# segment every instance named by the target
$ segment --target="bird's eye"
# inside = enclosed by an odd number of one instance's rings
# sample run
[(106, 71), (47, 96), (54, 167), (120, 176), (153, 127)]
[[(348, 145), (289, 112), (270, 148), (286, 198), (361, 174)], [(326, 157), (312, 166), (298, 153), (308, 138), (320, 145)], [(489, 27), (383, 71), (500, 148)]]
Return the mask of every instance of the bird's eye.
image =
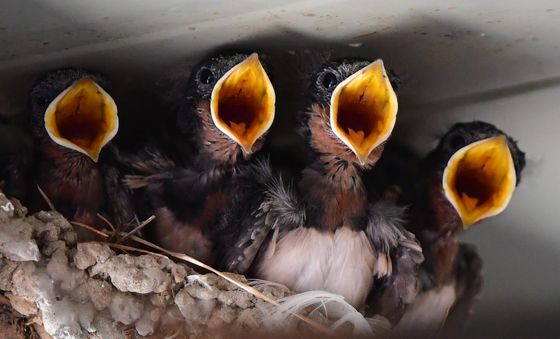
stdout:
[(321, 80), (321, 83), (324, 88), (329, 90), (334, 88), (337, 84), (337, 78), (335, 74), (329, 71), (325, 73), (324, 74)]
[(213, 83), (215, 81), (215, 77), (213, 73), (210, 69), (206, 68), (202, 68), (199, 72), (198, 76), (199, 80), (200, 83), (208, 85)]

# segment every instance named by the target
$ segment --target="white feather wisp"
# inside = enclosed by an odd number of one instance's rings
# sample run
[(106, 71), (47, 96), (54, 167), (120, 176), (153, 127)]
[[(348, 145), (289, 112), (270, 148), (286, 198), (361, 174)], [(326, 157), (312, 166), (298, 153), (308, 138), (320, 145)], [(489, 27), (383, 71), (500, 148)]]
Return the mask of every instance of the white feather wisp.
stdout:
[[(288, 322), (298, 321), (292, 314), (299, 314), (324, 324), (335, 334), (343, 332), (357, 336), (377, 337), (387, 332), (390, 328), (390, 324), (385, 318), (381, 317), (366, 318), (352, 306), (344, 300), (342, 296), (328, 292), (319, 290), (300, 293), (277, 300), (280, 305), (276, 306), (267, 304), (264, 311), (267, 315), (264, 319), (264, 327), (272, 330), (284, 328)], [(249, 284), (258, 290), (263, 291), (268, 287), (276, 287), (284, 285), (263, 280), (252, 280)]]

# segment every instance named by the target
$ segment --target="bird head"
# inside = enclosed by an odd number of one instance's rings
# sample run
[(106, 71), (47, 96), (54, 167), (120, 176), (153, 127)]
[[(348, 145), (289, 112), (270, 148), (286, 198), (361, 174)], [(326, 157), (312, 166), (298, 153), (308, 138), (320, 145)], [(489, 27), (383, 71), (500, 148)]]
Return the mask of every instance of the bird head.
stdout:
[(457, 123), (442, 137), (434, 153), (437, 154), (437, 159), (438, 166), (442, 172), (441, 183), (445, 197), (451, 204), (462, 221), (465, 229), (482, 220), (499, 214), (506, 208), (521, 177), (521, 173), (525, 165), (525, 155), (518, 147), (515, 141), (494, 126), (484, 122), (477, 121), (468, 123)]
[(358, 164), (365, 167), (373, 165), (380, 157), (384, 142), (388, 139), (395, 125), (398, 107), (397, 98), (390, 77), (387, 73), (381, 58), (373, 62), (360, 59), (326, 63), (320, 71), (315, 74), (310, 91), (312, 102), (303, 130), (310, 132), (312, 139), (312, 147), (320, 153), (330, 153), (337, 154), (348, 161)]
[[(248, 156), (258, 150), (262, 145), (257, 142), (268, 131), (274, 119), (275, 111), (275, 92), (271, 82), (257, 54), (237, 54), (221, 55), (207, 59), (195, 67), (189, 82), (189, 99), (194, 100), (196, 109), (200, 119), (209, 122), (213, 127), (212, 132), (226, 136), (222, 140), (235, 143), (242, 151), (244, 155)], [(192, 128), (192, 126), (183, 126), (183, 128)]]
[(117, 133), (119, 126), (117, 107), (113, 99), (100, 85), (103, 81), (99, 75), (76, 69), (62, 69), (49, 72), (34, 85), (31, 92), (31, 104), (32, 118), (39, 128), (41, 136), (46, 131), (49, 138), (56, 144), (88, 156), (92, 161), (97, 162), (102, 149)]

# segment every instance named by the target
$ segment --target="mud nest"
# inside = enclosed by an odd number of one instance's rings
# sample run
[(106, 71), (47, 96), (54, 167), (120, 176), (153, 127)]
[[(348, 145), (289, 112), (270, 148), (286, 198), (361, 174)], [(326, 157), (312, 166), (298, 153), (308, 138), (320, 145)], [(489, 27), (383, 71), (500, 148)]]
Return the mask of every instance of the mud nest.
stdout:
[[(294, 330), (325, 335), (292, 315), (296, 311), (325, 329), (331, 329), (332, 319), (311, 303), (296, 310), (271, 304), (212, 273), (201, 274), (185, 264), (175, 262), (165, 256), (157, 254), (136, 254), (115, 249), (103, 242), (78, 242), (74, 227), (56, 211), (42, 211), (30, 216), (17, 200), (10, 200), (0, 192), (0, 338), (133, 338), (140, 337), (163, 338), (192, 338), (244, 336), (248, 333), (286, 333)], [(358, 317), (347, 326), (338, 326), (334, 334), (373, 334), (373, 328), (378, 330), (384, 327), (383, 319), (366, 319), (350, 309), (350, 315)], [(280, 284), (252, 282), (259, 291), (272, 300), (281, 300), (294, 294)], [(225, 274), (243, 284), (250, 284), (242, 275)]]

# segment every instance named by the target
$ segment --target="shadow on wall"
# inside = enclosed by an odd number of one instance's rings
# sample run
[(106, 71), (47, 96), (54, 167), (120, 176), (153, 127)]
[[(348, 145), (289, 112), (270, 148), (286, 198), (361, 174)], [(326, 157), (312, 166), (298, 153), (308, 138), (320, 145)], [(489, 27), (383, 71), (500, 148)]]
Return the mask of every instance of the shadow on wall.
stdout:
[(560, 278), (558, 274), (560, 270), (560, 249), (551, 247), (536, 236), (531, 237), (508, 226), (515, 222), (515, 218), (513, 216), (500, 220), (492, 220), (475, 228), (466, 236), (464, 241), (476, 244), (479, 252), (484, 261), (484, 286), (471, 325), (462, 337), (467, 338), (494, 337), (498, 334), (504, 338), (547, 338), (560, 336), (560, 327), (557, 320), (560, 308)]
[[(419, 15), (408, 21), (386, 25), (379, 19), (355, 23), (356, 32), (342, 39), (324, 39), (325, 36), (337, 36), (325, 24), (325, 19), (310, 13), (301, 13), (301, 8), (286, 4), (285, 9), (274, 1), (269, 11), (249, 11), (250, 2), (233, 11), (231, 21), (209, 8), (206, 13), (193, 12), (191, 16), (177, 1), (171, 1), (167, 7), (157, 12), (140, 12), (136, 24), (132, 15), (126, 15), (121, 7), (116, 5), (113, 16), (94, 17), (111, 14), (110, 9), (102, 8), (90, 15), (78, 11), (90, 8), (85, 5), (74, 4), (63, 6), (54, 2), (36, 0), (31, 2), (0, 4), (10, 21), (2, 24), (2, 43), (4, 47), (0, 53), (0, 80), (8, 96), (18, 99), (36, 74), (61, 66), (77, 66), (95, 69), (109, 74), (123, 86), (150, 85), (163, 74), (167, 74), (177, 66), (197, 60), (205, 51), (218, 45), (240, 46), (269, 54), (280, 74), (286, 74), (285, 69), (297, 70), (302, 63), (306, 67), (322, 59), (316, 55), (326, 53), (335, 57), (357, 55), (371, 58), (383, 57), (387, 65), (395, 69), (403, 79), (400, 121), (405, 121), (408, 115), (415, 115), (409, 109), (419, 104), (472, 93), (480, 93), (508, 84), (512, 85), (531, 80), (531, 71), (543, 58), (539, 51), (518, 43), (515, 34), (505, 36), (483, 31), (479, 28)], [(293, 88), (298, 89), (301, 82), (299, 76), (277, 77), (279, 85), (290, 85), (284, 92), (282, 86), (278, 91), (290, 98), (294, 98)], [(309, 29), (303, 34), (293, 30), (288, 23), (295, 20), (308, 23)], [(332, 8), (333, 31), (340, 27), (337, 19), (336, 6)]]

